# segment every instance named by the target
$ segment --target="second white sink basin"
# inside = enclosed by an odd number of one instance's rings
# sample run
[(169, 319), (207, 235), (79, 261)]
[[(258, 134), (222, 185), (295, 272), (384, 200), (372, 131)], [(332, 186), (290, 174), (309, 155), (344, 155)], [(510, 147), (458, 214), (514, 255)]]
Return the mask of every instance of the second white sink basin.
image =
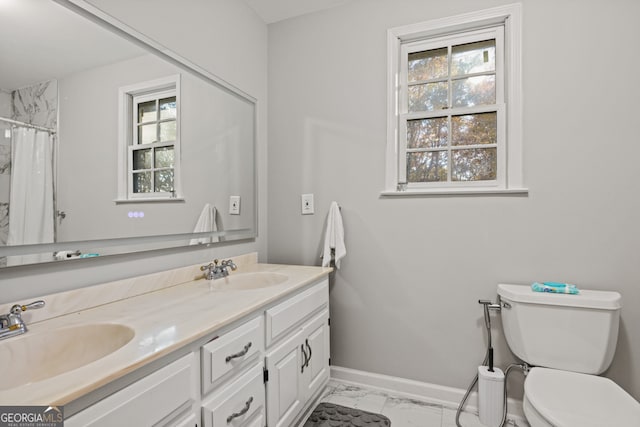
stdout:
[(28, 332), (22, 335), (0, 341), (0, 366), (4, 367), (0, 384), (0, 390), (6, 390), (22, 385), (47, 379), (78, 368), (111, 354), (129, 342), (134, 336), (134, 330), (124, 325), (114, 324), (90, 324), (55, 330), (51, 332)]
[(281, 284), (288, 280), (288, 276), (280, 273), (270, 272), (251, 272), (247, 273), (231, 274), (224, 278), (212, 281), (212, 287), (217, 290), (226, 290), (230, 291), (239, 290), (249, 290), (258, 289)]

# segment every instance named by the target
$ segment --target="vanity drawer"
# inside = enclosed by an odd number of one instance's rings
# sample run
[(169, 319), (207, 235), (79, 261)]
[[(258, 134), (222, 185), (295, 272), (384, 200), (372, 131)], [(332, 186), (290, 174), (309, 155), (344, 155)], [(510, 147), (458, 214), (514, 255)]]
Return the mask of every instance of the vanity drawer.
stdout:
[(219, 383), (243, 370), (251, 361), (255, 361), (264, 352), (264, 335), (263, 318), (260, 316), (242, 325), (206, 344), (201, 348), (202, 364), (202, 389), (203, 395), (214, 389)]
[(202, 413), (203, 427), (244, 427), (263, 426), (265, 414), (265, 392), (263, 378), (263, 363), (256, 365), (239, 378), (219, 390), (207, 401), (203, 401)]
[(276, 306), (266, 310), (265, 316), (266, 320), (266, 346), (268, 347), (273, 343), (283, 337), (297, 325), (317, 311), (328, 304), (329, 299), (328, 292), (328, 279), (324, 279), (316, 285)]
[(192, 408), (197, 390), (195, 382), (198, 378), (193, 374), (198, 371), (195, 354), (191, 353), (104, 399), (64, 421), (65, 427), (102, 427), (144, 425), (165, 425), (182, 414), (187, 414)]

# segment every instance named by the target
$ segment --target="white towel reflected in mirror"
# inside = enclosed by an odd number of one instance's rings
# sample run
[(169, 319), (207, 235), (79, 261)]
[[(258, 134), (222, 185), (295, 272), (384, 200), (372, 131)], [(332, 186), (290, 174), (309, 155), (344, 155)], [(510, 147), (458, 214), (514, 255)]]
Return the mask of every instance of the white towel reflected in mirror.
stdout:
[[(207, 203), (204, 207), (197, 221), (193, 232), (196, 233), (217, 231), (216, 216), (217, 212), (215, 207)], [(190, 245), (202, 244), (206, 244), (219, 241), (217, 236), (208, 236), (190, 240)]]

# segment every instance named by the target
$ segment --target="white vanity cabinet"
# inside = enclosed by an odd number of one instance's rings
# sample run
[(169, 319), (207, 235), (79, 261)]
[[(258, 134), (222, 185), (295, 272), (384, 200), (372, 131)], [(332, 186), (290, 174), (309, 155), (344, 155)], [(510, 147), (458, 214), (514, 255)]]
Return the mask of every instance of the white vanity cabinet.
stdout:
[(115, 388), (116, 392), (101, 391), (108, 396), (64, 421), (66, 427), (158, 426), (205, 427), (290, 427), (300, 420), (329, 378), (329, 330), (328, 281), (326, 277), (293, 296), (286, 296), (221, 329), (219, 333), (187, 345), (173, 354), (187, 354), (154, 371), (150, 367), (145, 368), (151, 373), (120, 389), (115, 385), (107, 385), (106, 389)]
[(267, 347), (265, 361), (267, 372), (266, 392), (267, 396), (267, 427), (289, 427), (297, 421), (329, 378), (329, 322), (328, 299), (328, 279), (318, 284), (266, 311), (266, 321)]

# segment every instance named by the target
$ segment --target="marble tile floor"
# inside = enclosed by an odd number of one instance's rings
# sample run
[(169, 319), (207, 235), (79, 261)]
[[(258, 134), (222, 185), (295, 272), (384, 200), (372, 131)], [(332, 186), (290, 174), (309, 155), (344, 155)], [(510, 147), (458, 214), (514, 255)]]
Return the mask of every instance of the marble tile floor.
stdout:
[[(455, 419), (457, 407), (443, 405), (439, 403), (432, 403), (401, 395), (385, 390), (370, 388), (350, 383), (343, 382), (331, 379), (324, 391), (320, 401), (332, 403), (384, 415), (390, 419), (392, 427), (456, 427)], [(487, 427), (480, 423), (477, 413), (464, 411), (460, 417), (460, 422), (463, 427)], [(528, 427), (527, 421), (509, 419), (506, 425), (512, 427)]]

